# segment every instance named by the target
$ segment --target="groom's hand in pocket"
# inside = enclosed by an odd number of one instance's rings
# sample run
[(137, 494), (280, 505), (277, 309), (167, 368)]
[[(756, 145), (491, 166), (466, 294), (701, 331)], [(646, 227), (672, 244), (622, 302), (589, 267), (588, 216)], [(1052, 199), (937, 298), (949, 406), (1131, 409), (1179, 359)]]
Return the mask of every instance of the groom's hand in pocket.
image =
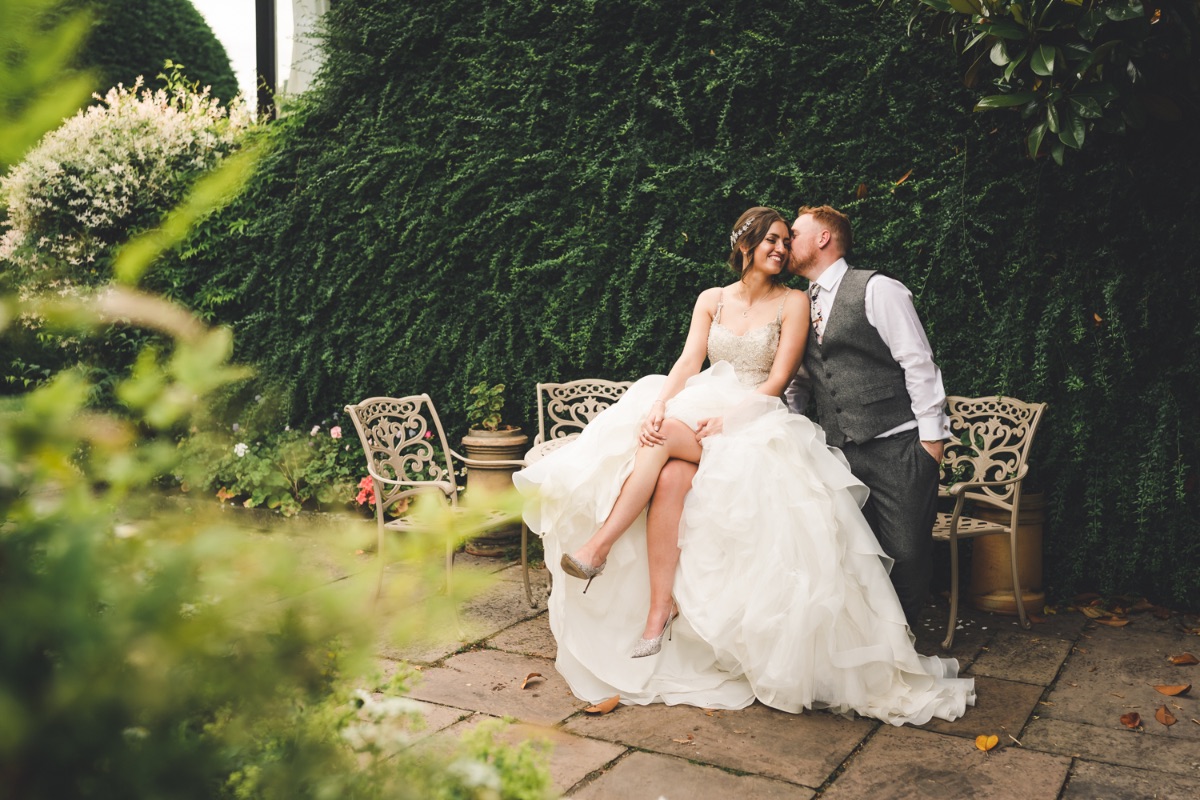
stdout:
[(940, 440), (933, 441), (921, 440), (919, 444), (926, 450), (936, 463), (940, 465), (943, 459), (944, 449), (944, 442)]

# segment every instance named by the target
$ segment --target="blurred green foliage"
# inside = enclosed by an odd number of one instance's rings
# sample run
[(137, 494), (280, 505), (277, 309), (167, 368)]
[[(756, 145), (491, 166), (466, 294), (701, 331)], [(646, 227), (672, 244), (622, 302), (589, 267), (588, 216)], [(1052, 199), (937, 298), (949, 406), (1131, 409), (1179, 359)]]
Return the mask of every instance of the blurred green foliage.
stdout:
[[(187, 471), (175, 442), (180, 431), (205, 423), (213, 394), (249, 375), (229, 360), (234, 345), (228, 328), (208, 328), (181, 307), (126, 286), (76, 297), (0, 295), (0, 340), (22, 314), (41, 319), (44, 328), (86, 338), (117, 324), (155, 329), (161, 348), (141, 350), (131, 372), (112, 386), (119, 410), (96, 410), (90, 401), (94, 391), (81, 369), (64, 369), (36, 389), (0, 404), (0, 796), (16, 798), (112, 797), (279, 798), (540, 798), (549, 794), (544, 749), (529, 741), (515, 748), (500, 743), (495, 726), (485, 726), (445, 753), (410, 748), (419, 728), (417, 708), (400, 697), (410, 676), (402, 671), (389, 681), (374, 673), (371, 649), (381, 632), (400, 643), (413, 636), (456, 629), (455, 608), (482, 580), (463, 569), (440, 595), (446, 539), (458, 536), (447, 511), (436, 504), (416, 510), (422, 535), (408, 537), (375, 560), (380, 567), (396, 554), (409, 564), (380, 598), (353, 556), (337, 566), (347, 579), (340, 591), (317, 591), (346, 542), (322, 551), (320, 568), (302, 561), (298, 525), (264, 535), (212, 504), (178, 504), (153, 489), (158, 476)], [(0, 0), (5, 42), (56, 41), (52, 0)], [(38, 132), (25, 113), (42, 114), (38, 103), (0, 106), (0, 130)], [(149, 236), (137, 257), (152, 261), (178, 237), (180, 220)], [(0, 58), (0, 87), (27, 76), (19, 58)], [(201, 185), (183, 205), (183, 217), (202, 206), (211, 187)], [(30, 88), (61, 85), (52, 73)], [(234, 180), (217, 172), (213, 186)]]

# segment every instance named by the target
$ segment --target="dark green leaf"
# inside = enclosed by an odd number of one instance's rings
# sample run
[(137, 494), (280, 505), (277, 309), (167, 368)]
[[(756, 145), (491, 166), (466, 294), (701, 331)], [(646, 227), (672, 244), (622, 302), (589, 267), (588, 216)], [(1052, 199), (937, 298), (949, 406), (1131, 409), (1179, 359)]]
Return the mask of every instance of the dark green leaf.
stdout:
[(1058, 110), (1054, 103), (1048, 103), (1046, 107), (1047, 123), (1049, 130), (1054, 133), (1059, 133), (1060, 129), (1060, 119)]
[(1112, 4), (1105, 7), (1104, 12), (1107, 17), (1114, 21), (1122, 21), (1140, 18), (1144, 16), (1144, 10), (1140, 0), (1127, 0), (1127, 2)]
[(1036, 158), (1040, 149), (1043, 140), (1047, 131), (1047, 125), (1043, 122), (1033, 127), (1027, 138), (1027, 144), (1030, 156)]
[(1026, 40), (1030, 37), (1027, 29), (1011, 20), (1003, 19), (1000, 19), (984, 23), (984, 29), (998, 38), (1012, 40)]
[(973, 15), (981, 13), (981, 8), (979, 0), (947, 0), (947, 4), (953, 8), (957, 12), (962, 14)]
[(1081, 118), (1088, 119), (1099, 119), (1103, 114), (1103, 110), (1100, 104), (1094, 97), (1088, 96), (1080, 96), (1076, 95), (1069, 98), (1072, 110)]
[(1068, 105), (1062, 116), (1062, 128), (1059, 132), (1059, 138), (1062, 143), (1077, 150), (1081, 148), (1084, 141), (1086, 130), (1086, 121), (1074, 113)]
[(1084, 13), (1077, 24), (1076, 28), (1080, 35), (1087, 41), (1091, 41), (1099, 30), (1108, 20), (1103, 9), (1095, 8)]
[(1048, 77), (1053, 74), (1055, 62), (1055, 48), (1048, 45), (1039, 45), (1034, 50), (1031, 59), (1031, 68), (1034, 73), (1041, 76)]
[(988, 96), (980, 99), (973, 109), (978, 111), (1013, 107), (1027, 103), (1035, 99), (1036, 95), (1032, 92), (1016, 92), (1016, 93)]
[(1054, 142), (1051, 147), (1051, 155), (1055, 162), (1060, 166), (1062, 166), (1064, 161), (1065, 147), (1061, 142)]

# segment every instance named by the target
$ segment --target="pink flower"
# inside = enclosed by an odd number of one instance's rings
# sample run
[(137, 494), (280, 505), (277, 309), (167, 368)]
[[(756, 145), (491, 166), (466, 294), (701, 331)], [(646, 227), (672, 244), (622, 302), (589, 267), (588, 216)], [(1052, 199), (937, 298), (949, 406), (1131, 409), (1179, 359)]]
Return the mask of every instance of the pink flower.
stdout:
[(356, 501), (360, 505), (367, 503), (374, 505), (376, 501), (373, 481), (369, 476), (363, 478), (358, 485), (360, 490), (356, 497)]
[(424, 436), (425, 439), (429, 439), (433, 438), (433, 434), (432, 431), (427, 431)]
[(330, 437), (334, 439), (338, 439), (342, 438), (342, 430), (340, 426), (335, 426), (330, 429)]
[(314, 425), (311, 430), (310, 432), (310, 436), (315, 436), (320, 430), (320, 426), (318, 425)]

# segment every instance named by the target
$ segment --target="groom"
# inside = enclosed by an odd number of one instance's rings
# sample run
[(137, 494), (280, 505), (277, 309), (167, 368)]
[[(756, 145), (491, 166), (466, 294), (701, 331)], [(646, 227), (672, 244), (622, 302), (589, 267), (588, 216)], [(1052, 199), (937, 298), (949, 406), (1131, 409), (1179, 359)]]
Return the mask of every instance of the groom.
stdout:
[[(852, 241), (850, 224), (846, 215), (828, 206), (801, 208), (792, 227), (790, 271), (809, 280), (813, 324), (804, 359), (819, 422), (829, 445), (841, 448), (855, 476), (871, 490), (863, 512), (885, 552), (896, 561), (890, 575), (910, 627), (914, 630), (928, 593), (932, 566), (932, 527), (935, 519), (939, 468), (949, 431), (942, 378), (908, 288), (881, 272), (850, 268), (845, 259)], [(790, 386), (786, 398), (793, 411), (801, 397)]]
[[(825, 430), (828, 444), (842, 448), (854, 475), (871, 490), (863, 512), (882, 547), (895, 562), (890, 575), (909, 625), (913, 632), (927, 596), (932, 565), (932, 532), (943, 443), (949, 432), (942, 379), (909, 292), (900, 282), (876, 271), (850, 269), (844, 257), (853, 242), (848, 217), (831, 207), (802, 208), (792, 227), (790, 271), (810, 280), (813, 327), (808, 339), (803, 368), (785, 394), (789, 407), (799, 414), (811, 389), (818, 421)], [(649, 509), (648, 530), (677, 530), (686, 494), (697, 466), (673, 459), (663, 468)]]

